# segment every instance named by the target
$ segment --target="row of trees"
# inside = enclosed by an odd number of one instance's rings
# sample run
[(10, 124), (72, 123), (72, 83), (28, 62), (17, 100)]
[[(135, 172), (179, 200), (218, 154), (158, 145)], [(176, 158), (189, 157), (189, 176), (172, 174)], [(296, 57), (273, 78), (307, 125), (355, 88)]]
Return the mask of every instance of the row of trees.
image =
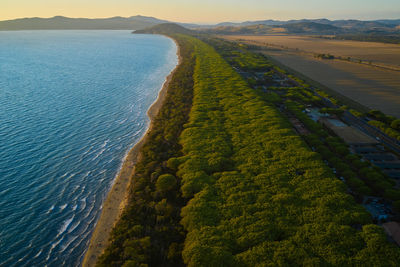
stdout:
[(382, 111), (374, 110), (370, 110), (366, 115), (374, 119), (368, 122), (369, 124), (378, 128), (388, 135), (400, 141), (400, 119), (398, 119), (392, 116), (388, 116), (381, 112)]
[(321, 38), (333, 39), (346, 40), (351, 40), (369, 42), (378, 42), (396, 44), (400, 44), (400, 38), (399, 34), (381, 33), (371, 33), (369, 34), (344, 34), (333, 36), (328, 37), (324, 36), (321, 36)]

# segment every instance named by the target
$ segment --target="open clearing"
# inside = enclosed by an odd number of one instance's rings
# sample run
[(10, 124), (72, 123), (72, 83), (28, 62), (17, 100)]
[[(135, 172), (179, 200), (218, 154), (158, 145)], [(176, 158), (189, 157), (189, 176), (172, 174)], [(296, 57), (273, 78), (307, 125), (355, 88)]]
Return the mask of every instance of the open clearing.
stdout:
[[(372, 109), (378, 109), (389, 115), (400, 117), (400, 72), (385, 70), (364, 65), (335, 60), (321, 60), (307, 54), (290, 50), (275, 49), (266, 47), (263, 52), (277, 61), (335, 91), (359, 103)], [(372, 57), (379, 57), (386, 62), (394, 62), (393, 58), (398, 58), (397, 64), (400, 64), (400, 45), (398, 50), (390, 56), (388, 51), (395, 51), (392, 45), (388, 45), (389, 49), (379, 48), (379, 44), (385, 48), (385, 44), (348, 41), (339, 41), (321, 40), (327, 43), (353, 43), (352, 46), (343, 45), (336, 49), (342, 51), (359, 50), (358, 54), (370, 55)], [(288, 43), (279, 43), (287, 47), (296, 46), (295, 37), (289, 36), (224, 36), (224, 38), (232, 40), (247, 40), (246, 42), (254, 44), (254, 39), (265, 40), (268, 44), (273, 38), (282, 42), (287, 39)], [(298, 49), (304, 48), (301, 45), (309, 44), (308, 48), (311, 52), (311, 48), (320, 49), (320, 39), (306, 37), (301, 37), (297, 44)], [(315, 40), (316, 44), (312, 44), (311, 40)], [(301, 38), (306, 38), (305, 42)], [(371, 49), (374, 45), (375, 49)]]

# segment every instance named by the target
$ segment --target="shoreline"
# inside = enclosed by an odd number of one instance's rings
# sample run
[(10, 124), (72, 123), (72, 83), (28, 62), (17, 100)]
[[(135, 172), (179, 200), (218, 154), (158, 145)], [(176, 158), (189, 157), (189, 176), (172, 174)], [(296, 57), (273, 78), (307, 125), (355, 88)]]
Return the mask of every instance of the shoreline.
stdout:
[(157, 98), (152, 104), (147, 111), (147, 115), (150, 120), (146, 131), (140, 139), (130, 150), (124, 160), (121, 168), (115, 179), (112, 187), (108, 193), (103, 205), (100, 217), (95, 227), (87, 250), (85, 253), (82, 266), (86, 267), (95, 266), (98, 259), (108, 245), (111, 231), (119, 219), (128, 201), (128, 189), (130, 185), (131, 178), (134, 174), (136, 162), (140, 159), (140, 150), (145, 143), (149, 134), (153, 127), (153, 122), (164, 102), (167, 95), (169, 84), (181, 62), (180, 49), (178, 43), (170, 37), (166, 36), (176, 42), (178, 62), (174, 69), (169, 74), (166, 78), (158, 94)]

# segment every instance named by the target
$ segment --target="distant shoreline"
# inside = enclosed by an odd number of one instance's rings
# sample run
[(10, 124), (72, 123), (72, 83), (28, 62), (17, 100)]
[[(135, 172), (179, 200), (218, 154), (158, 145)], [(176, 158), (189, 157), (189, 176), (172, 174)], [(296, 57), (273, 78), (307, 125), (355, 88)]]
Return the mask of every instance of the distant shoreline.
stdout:
[(153, 125), (153, 121), (163, 104), (168, 92), (169, 83), (177, 68), (181, 64), (180, 49), (178, 43), (173, 39), (177, 47), (178, 63), (172, 71), (166, 78), (157, 98), (149, 108), (147, 112), (150, 122), (146, 131), (142, 137), (132, 148), (127, 155), (124, 161), (121, 169), (115, 180), (113, 185), (107, 196), (107, 197), (103, 204), (101, 215), (96, 225), (83, 261), (81, 266), (95, 266), (98, 259), (108, 245), (110, 235), (111, 231), (119, 219), (128, 201), (128, 190), (130, 182), (135, 170), (134, 166), (140, 157), (140, 151), (147, 139), (147, 137), (152, 129)]

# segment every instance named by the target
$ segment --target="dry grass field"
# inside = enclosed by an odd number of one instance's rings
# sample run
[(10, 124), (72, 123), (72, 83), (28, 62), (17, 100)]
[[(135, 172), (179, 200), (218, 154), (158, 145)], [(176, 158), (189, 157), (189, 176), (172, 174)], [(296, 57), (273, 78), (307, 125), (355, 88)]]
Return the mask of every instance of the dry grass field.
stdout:
[(321, 53), (336, 55), (334, 56), (348, 57), (370, 61), (374, 63), (392, 66), (400, 67), (400, 45), (371, 42), (346, 41), (344, 40), (331, 40), (301, 36), (276, 35), (264, 36), (241, 36), (235, 35), (233, 36), (225, 36), (223, 37), (232, 40), (237, 40), (242, 39), (247, 41), (251, 41), (260, 45), (267, 44), (277, 45), (277, 47), (282, 46), (291, 49), (298, 49), (301, 51), (312, 53), (323, 54)]
[[(291, 50), (268, 48), (266, 47), (263, 52), (282, 64), (339, 93), (359, 103), (372, 109), (377, 109), (386, 113), (400, 118), (400, 71), (392, 71), (354, 63), (350, 63), (345, 61), (316, 59), (308, 54)], [(347, 41), (337, 41), (323, 40), (305, 37), (279, 36), (224, 36), (224, 38), (236, 40), (243, 40), (248, 38), (248, 43), (254, 43), (254, 39), (269, 42), (272, 40), (279, 40), (279, 45), (302, 49), (308, 48), (308, 52), (314, 49), (320, 53), (329, 51), (318, 50), (322, 47), (329, 48), (332, 54), (339, 51), (348, 53), (348, 55), (369, 55), (370, 57), (379, 58), (385, 62), (400, 64), (400, 45), (396, 51), (396, 45), (389, 45), (374, 43)], [(333, 44), (338, 44), (338, 48), (334, 51)], [(315, 43), (311, 42), (315, 39)], [(391, 50), (393, 54), (389, 54)]]

